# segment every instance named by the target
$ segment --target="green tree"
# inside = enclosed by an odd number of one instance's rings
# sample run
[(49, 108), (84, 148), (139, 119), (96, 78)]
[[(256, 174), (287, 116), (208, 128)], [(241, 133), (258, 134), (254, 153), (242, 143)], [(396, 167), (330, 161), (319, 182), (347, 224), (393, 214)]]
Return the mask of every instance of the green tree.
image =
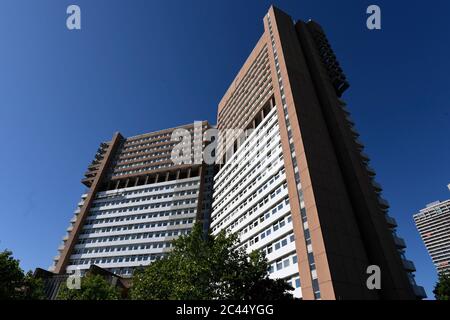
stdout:
[(81, 279), (81, 284), (80, 289), (69, 289), (63, 282), (57, 295), (57, 300), (116, 300), (120, 299), (120, 292), (116, 287), (112, 285), (100, 275), (87, 275)]
[(292, 294), (288, 291), (294, 289), (282, 280), (273, 280), (268, 277), (268, 267), (266, 258), (260, 253), (255, 251), (247, 255), (244, 249), (237, 249), (237, 235), (228, 236), (223, 232), (216, 237), (204, 234), (200, 225), (196, 224), (190, 234), (173, 241), (173, 250), (163, 259), (154, 262), (147, 267), (135, 272), (130, 295), (132, 299), (151, 300), (168, 299), (183, 300), (196, 299), (200, 300), (219, 299), (232, 299), (237, 300), (262, 299), (269, 300), (292, 299)]
[(34, 277), (32, 272), (30, 271), (24, 276), (23, 283), (22, 299), (29, 300), (42, 300), (46, 299), (46, 297), (44, 289), (44, 283), (42, 279), (36, 278)]
[(42, 280), (34, 278), (32, 272), (30, 271), (25, 275), (23, 270), (20, 267), (20, 261), (14, 258), (11, 251), (6, 250), (0, 253), (0, 300), (11, 299), (45, 299), (44, 286)]
[(433, 292), (435, 296), (436, 300), (450, 300), (450, 274), (440, 273), (439, 276), (438, 281), (435, 286)]
[(19, 290), (22, 285), (23, 277), (24, 277), (23, 272), (19, 264), (19, 260), (14, 259), (11, 251), (6, 250), (0, 253), (0, 299), (20, 299), (20, 292)]

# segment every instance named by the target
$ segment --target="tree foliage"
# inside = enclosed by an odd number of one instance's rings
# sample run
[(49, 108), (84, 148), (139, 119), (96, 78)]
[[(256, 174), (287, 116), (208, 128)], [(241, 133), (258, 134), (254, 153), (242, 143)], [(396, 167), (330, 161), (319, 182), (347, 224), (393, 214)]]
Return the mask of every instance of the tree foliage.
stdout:
[(189, 235), (182, 236), (173, 242), (173, 249), (166, 257), (151, 264), (146, 268), (136, 271), (133, 278), (133, 283), (130, 294), (132, 299), (155, 300), (164, 299), (187, 300), (193, 299), (198, 300), (221, 299), (243, 300), (256, 299), (268, 300), (291, 299), (292, 295), (288, 291), (293, 289), (284, 280), (273, 280), (268, 277), (268, 267), (266, 258), (259, 252), (246, 253), (244, 249), (236, 249), (237, 243), (237, 235), (228, 236), (223, 232), (216, 237), (204, 234), (200, 225), (196, 224)]
[(23, 285), (22, 298), (28, 300), (42, 300), (46, 299), (46, 295), (44, 289), (44, 284), (43, 280), (35, 277), (34, 276), (32, 271), (29, 271), (24, 277), (23, 281)]
[(56, 298), (59, 300), (116, 300), (120, 299), (120, 294), (119, 289), (109, 283), (105, 278), (100, 275), (87, 275), (81, 279), (81, 284), (80, 289), (70, 289), (63, 283), (60, 288)]
[(2, 300), (9, 299), (7, 300), (28, 299), (45, 299), (44, 286), (42, 280), (34, 278), (32, 273), (30, 270), (26, 275), (20, 267), (20, 261), (14, 258), (11, 251), (6, 250), (0, 253), (0, 299)]
[(450, 300), (450, 276), (449, 274), (441, 273), (439, 276), (438, 281), (435, 286), (433, 292), (435, 296), (436, 300)]

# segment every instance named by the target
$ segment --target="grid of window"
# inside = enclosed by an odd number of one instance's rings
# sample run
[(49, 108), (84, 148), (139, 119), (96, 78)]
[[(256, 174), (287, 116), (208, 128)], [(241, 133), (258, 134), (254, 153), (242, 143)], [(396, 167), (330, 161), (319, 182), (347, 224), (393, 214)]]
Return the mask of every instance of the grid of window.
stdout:
[(171, 241), (181, 235), (189, 233), (195, 221), (197, 211), (200, 182), (199, 177), (191, 178), (100, 192), (96, 196), (71, 254), (67, 268), (68, 272), (75, 269), (87, 270), (93, 264), (122, 275), (131, 275), (134, 269), (161, 258), (171, 250)]
[[(213, 208), (211, 218), (211, 228), (213, 235), (225, 230), (239, 235), (239, 243), (238, 248), (242, 248), (249, 252), (256, 250), (260, 250), (265, 253), (269, 264), (274, 270), (270, 269), (270, 277), (284, 279), (292, 285), (298, 277), (298, 267), (296, 259), (296, 252), (287, 186), (278, 123), (276, 108), (272, 108), (266, 116), (216, 175), (214, 179)], [(301, 289), (299, 285), (294, 292), (294, 296), (301, 297)], [(281, 259), (283, 268), (276, 267)], [(290, 258), (288, 262), (283, 260)]]
[(248, 70), (231, 95), (218, 115), (219, 129), (230, 128), (246, 128), (248, 123), (254, 117), (256, 113), (272, 93), (272, 85), (267, 48), (264, 44), (255, 61), (251, 65)]
[(436, 202), (429, 205), (419, 213), (414, 215), (415, 224), (438, 272), (450, 272), (450, 200), (440, 202)]
[[(251, 171), (252, 173), (259, 169), (262, 164), (256, 160), (260, 154), (267, 152), (267, 157), (270, 157), (271, 153), (276, 153), (275, 148), (281, 149), (281, 143), (277, 137), (279, 130), (278, 124), (275, 117), (266, 117), (267, 120), (262, 122), (252, 133), (254, 139), (247, 139), (245, 143), (240, 148), (240, 156), (234, 157), (228, 160), (226, 164), (222, 168), (215, 178), (215, 199), (219, 199), (224, 192), (224, 187), (232, 188), (237, 180), (246, 175)], [(236, 165), (237, 162), (244, 162), (245, 164), (238, 167)], [(265, 139), (265, 143), (261, 143), (263, 138)], [(263, 158), (265, 162), (268, 158)]]

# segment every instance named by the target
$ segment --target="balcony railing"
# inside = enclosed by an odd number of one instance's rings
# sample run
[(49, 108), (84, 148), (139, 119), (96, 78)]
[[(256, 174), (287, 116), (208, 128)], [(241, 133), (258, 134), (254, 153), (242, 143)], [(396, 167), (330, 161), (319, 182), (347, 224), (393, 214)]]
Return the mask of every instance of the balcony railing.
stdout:
[(416, 270), (415, 266), (413, 262), (407, 259), (402, 259), (402, 261), (404, 269), (410, 272), (412, 272), (416, 271)]
[(364, 148), (364, 144), (358, 139), (355, 139), (355, 142), (360, 149)]
[(389, 227), (392, 228), (393, 228), (397, 227), (397, 223), (395, 219), (392, 217), (388, 215), (386, 215), (386, 220), (388, 224)]
[(369, 156), (365, 153), (364, 152), (360, 152), (360, 154), (363, 160), (366, 162), (370, 161), (370, 160)]
[(357, 131), (355, 127), (351, 126), (350, 128), (350, 132), (351, 131), (353, 136), (356, 138), (360, 136), (359, 132)]
[(379, 195), (378, 200), (379, 204), (382, 209), (388, 209), (390, 206), (387, 200), (380, 196)]
[(415, 294), (418, 298), (422, 299), (427, 298), (426, 292), (425, 291), (423, 287), (422, 286), (414, 285), (413, 288)]
[(377, 181), (373, 180), (371, 181), (373, 182), (371, 182), (374, 188), (377, 192), (381, 192), (382, 191), (382, 187), (381, 186)]
[(374, 169), (368, 165), (366, 165), (366, 169), (370, 177), (371, 175), (372, 177), (376, 175), (376, 173)]
[(354, 128), (355, 124), (353, 120), (350, 116), (351, 115), (346, 114), (345, 119), (346, 117), (347, 122), (349, 123), (352, 128), (353, 126)]
[(401, 238), (395, 235), (392, 237), (394, 237), (394, 241), (397, 247), (401, 249), (402, 249), (406, 248), (406, 244), (404, 240), (404, 239)]

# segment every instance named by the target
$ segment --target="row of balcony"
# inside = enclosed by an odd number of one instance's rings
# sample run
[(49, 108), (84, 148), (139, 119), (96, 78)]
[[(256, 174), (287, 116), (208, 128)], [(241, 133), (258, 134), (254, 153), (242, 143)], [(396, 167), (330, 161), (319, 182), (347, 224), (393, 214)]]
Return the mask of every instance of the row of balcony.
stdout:
[(81, 182), (87, 186), (90, 187), (94, 179), (97, 175), (100, 168), (100, 166), (104, 158), (104, 156), (109, 146), (109, 144), (105, 143), (101, 143), (94, 157), (94, 159), (88, 167), (88, 168), (84, 175), (85, 177)]
[[(67, 232), (62, 239), (63, 240), (61, 244), (58, 247), (58, 252), (61, 253), (64, 249), (67, 241), (69, 237), (70, 232), (72, 232), (75, 223), (77, 219), (78, 213), (75, 213), (73, 217), (71, 218), (69, 227), (66, 230)], [(53, 260), (55, 261), (55, 264), (60, 258), (60, 254), (56, 255)], [(81, 205), (83, 204), (83, 201), (82, 201), (78, 204)]]
[[(378, 203), (380, 207), (385, 214), (386, 223), (393, 233), (392, 235), (396, 246), (399, 252), (402, 252), (406, 247), (405, 240), (395, 234), (395, 228), (397, 227), (397, 223), (395, 219), (387, 214), (387, 212), (390, 206), (387, 200), (381, 196), (382, 187), (375, 179), (376, 172), (369, 164), (370, 158), (364, 151), (364, 144), (359, 139), (360, 135), (355, 128), (354, 123), (350, 117), (350, 113), (346, 106), (345, 102), (339, 98), (338, 100), (341, 107), (345, 114), (346, 119), (348, 123), (358, 149), (362, 161), (365, 166), (373, 187), (378, 196)], [(402, 257), (402, 263), (404, 270), (411, 273), (416, 271), (414, 263), (407, 259)], [(415, 295), (419, 298), (426, 298), (427, 296), (423, 287), (413, 284), (413, 288)]]
[[(376, 174), (375, 170), (368, 164), (370, 160), (369, 156), (365, 153), (363, 151), (364, 146), (363, 144), (358, 138), (360, 135), (357, 131), (354, 126), (355, 125), (349, 114), (348, 109), (345, 117), (348, 123), (353, 136), (358, 147), (361, 158), (363, 162), (368, 173), (372, 180), (372, 184), (375, 189), (376, 192), (379, 193), (383, 190), (382, 189), (381, 185), (374, 180), (374, 178)], [(346, 105), (344, 101), (340, 99), (339, 100), (340, 104), (343, 109), (345, 108), (346, 110)]]

